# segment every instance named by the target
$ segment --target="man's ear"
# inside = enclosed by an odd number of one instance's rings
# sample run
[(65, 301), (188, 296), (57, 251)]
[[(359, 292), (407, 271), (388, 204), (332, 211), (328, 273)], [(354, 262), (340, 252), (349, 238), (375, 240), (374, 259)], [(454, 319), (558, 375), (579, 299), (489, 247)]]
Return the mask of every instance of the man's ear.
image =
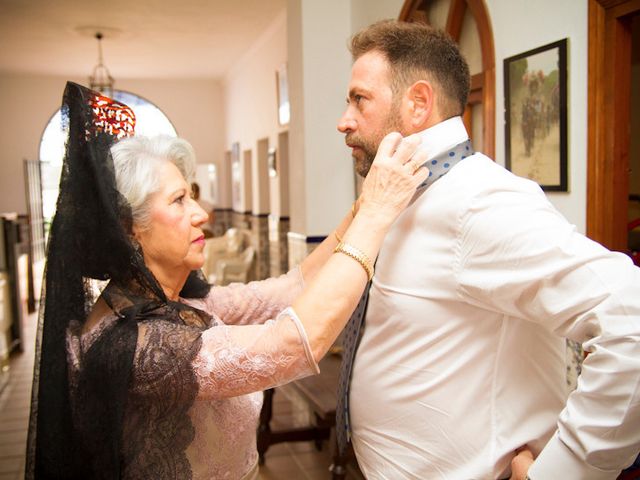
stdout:
[(407, 121), (411, 124), (412, 129), (419, 131), (424, 129), (430, 126), (430, 120), (435, 112), (435, 100), (432, 86), (427, 80), (419, 80), (410, 86), (407, 91), (407, 97), (409, 109)]

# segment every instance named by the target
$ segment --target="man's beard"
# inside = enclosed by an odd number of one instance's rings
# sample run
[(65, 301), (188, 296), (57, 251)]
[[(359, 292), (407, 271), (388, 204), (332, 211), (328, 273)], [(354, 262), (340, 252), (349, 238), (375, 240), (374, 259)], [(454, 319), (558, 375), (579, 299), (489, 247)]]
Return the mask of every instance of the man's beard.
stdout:
[(402, 133), (401, 122), (399, 111), (399, 105), (394, 104), (389, 113), (382, 131), (377, 133), (366, 139), (359, 136), (355, 133), (348, 133), (345, 138), (346, 143), (351, 146), (359, 148), (358, 156), (353, 155), (356, 171), (363, 179), (367, 175), (375, 158), (379, 146), (384, 136), (393, 131), (397, 131)]
[(375, 158), (381, 138), (376, 138), (369, 141), (364, 140), (354, 134), (347, 134), (346, 141), (349, 145), (360, 148), (358, 154), (354, 153), (353, 157), (356, 171), (363, 179), (368, 173)]

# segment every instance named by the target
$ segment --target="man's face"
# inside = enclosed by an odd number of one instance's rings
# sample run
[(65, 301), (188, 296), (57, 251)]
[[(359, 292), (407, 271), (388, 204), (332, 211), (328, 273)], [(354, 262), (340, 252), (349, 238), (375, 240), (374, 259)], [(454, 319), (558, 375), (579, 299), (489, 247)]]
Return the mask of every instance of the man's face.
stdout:
[(359, 57), (353, 65), (347, 101), (347, 107), (338, 124), (338, 130), (346, 135), (345, 142), (351, 148), (357, 171), (360, 176), (366, 176), (375, 157), (380, 142), (385, 135), (392, 131), (398, 131), (402, 133), (402, 123), (400, 113), (400, 98), (395, 98), (390, 85), (388, 60), (378, 51), (371, 51)]

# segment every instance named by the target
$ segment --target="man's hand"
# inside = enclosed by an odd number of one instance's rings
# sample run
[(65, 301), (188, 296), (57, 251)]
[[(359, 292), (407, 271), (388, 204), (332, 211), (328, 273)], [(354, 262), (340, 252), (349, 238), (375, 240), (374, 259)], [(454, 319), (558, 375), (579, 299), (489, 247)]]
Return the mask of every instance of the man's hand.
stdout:
[(511, 469), (512, 473), (510, 479), (511, 480), (526, 480), (528, 471), (530, 467), (534, 460), (533, 453), (525, 446), (516, 451), (516, 456), (512, 459), (511, 464)]

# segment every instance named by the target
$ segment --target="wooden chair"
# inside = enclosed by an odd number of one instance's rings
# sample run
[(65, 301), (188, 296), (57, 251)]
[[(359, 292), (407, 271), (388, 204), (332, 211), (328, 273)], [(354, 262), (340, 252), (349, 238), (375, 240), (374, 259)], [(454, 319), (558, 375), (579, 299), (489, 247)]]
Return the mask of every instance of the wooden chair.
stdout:
[[(210, 283), (221, 285), (225, 285), (233, 281), (245, 281), (253, 279), (252, 273), (251, 252), (246, 250), (250, 245), (250, 235), (246, 231), (235, 228), (231, 228), (226, 231), (224, 235), (217, 237), (205, 238), (205, 245), (204, 250), (205, 262), (202, 268), (203, 273)], [(224, 275), (229, 272), (230, 277), (226, 283), (222, 283), (224, 279), (220, 272)], [(224, 266), (219, 266), (219, 262), (226, 262)]]
[(219, 259), (216, 264), (215, 277), (216, 284), (222, 286), (235, 282), (247, 283), (255, 278), (255, 249), (250, 246), (245, 248), (243, 252), (238, 257), (228, 257), (223, 259)]
[[(331, 430), (335, 425), (335, 413), (338, 381), (341, 359), (341, 355), (329, 354), (319, 362), (321, 373), (292, 382), (290, 385), (309, 406), (315, 416), (315, 424), (299, 428), (292, 428), (274, 431), (270, 426), (273, 396), (278, 389), (271, 389), (266, 391), (258, 429), (257, 442), (260, 464), (264, 464), (266, 452), (271, 445), (283, 442), (306, 441), (314, 440), (317, 449), (322, 449), (322, 442), (331, 438)], [(337, 447), (334, 440), (333, 449), (333, 464), (327, 467), (331, 470), (332, 480), (343, 480), (346, 475), (347, 456), (338, 456)]]

